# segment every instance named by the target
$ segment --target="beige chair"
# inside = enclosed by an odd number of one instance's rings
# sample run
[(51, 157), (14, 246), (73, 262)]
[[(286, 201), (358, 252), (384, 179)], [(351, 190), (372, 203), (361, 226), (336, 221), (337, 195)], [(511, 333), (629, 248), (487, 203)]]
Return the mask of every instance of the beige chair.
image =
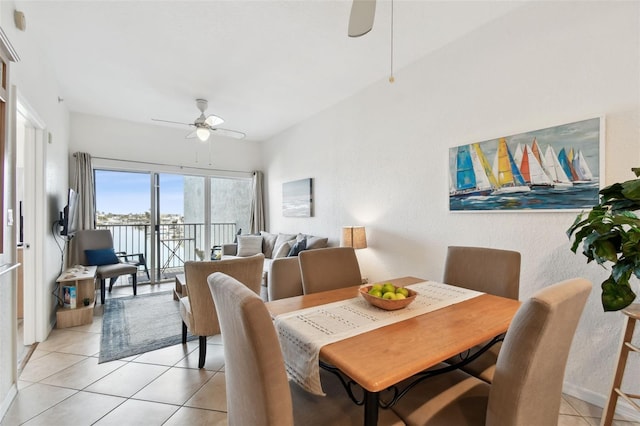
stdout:
[[(447, 254), (443, 282), (453, 285), (513, 299), (518, 301), (521, 258), (520, 253), (515, 251), (478, 247), (449, 246)], [(462, 367), (463, 370), (490, 383), (492, 382), (496, 362), (501, 345), (499, 341), (470, 363)], [(457, 357), (447, 360), (448, 363), (460, 362), (464, 357), (471, 356), (483, 347), (488, 341)]]
[(298, 296), (303, 294), (302, 285), (302, 281), (299, 263), (299, 259), (296, 255), (291, 257), (277, 258), (272, 260), (268, 273), (269, 281), (267, 289), (268, 301), (291, 297)]
[(105, 279), (110, 278), (109, 291), (111, 292), (114, 283), (120, 275), (132, 275), (133, 294), (137, 296), (137, 276), (138, 266), (127, 263), (123, 263), (115, 253), (112, 234), (109, 230), (99, 229), (101, 230), (81, 230), (76, 232), (72, 242), (75, 252), (75, 264), (90, 265), (96, 263), (88, 261), (87, 250), (92, 250), (94, 254), (97, 251), (113, 251), (113, 259), (110, 263), (97, 265), (97, 269), (96, 276), (100, 283), (101, 303), (104, 304), (106, 290)]
[(393, 410), (409, 425), (448, 426), (482, 425), (491, 426), (557, 426), (566, 364), (574, 333), (592, 286), (588, 280), (575, 278), (545, 288), (523, 303), (512, 320), (497, 361), (493, 383), (489, 384), (460, 370), (456, 370), (425, 380), (409, 391), (393, 406)]
[[(214, 273), (207, 279), (217, 309), (224, 347), (227, 406), (227, 419), (229, 426), (254, 426), (329, 425), (334, 426), (353, 425), (362, 426), (364, 419), (363, 407), (355, 405), (347, 396), (339, 381), (333, 374), (322, 371), (321, 378), (326, 397), (316, 396), (305, 391), (297, 385), (288, 383), (282, 354), (273, 323), (263, 301), (234, 278), (221, 273)], [(390, 410), (380, 410), (378, 425), (400, 425), (405, 424)]]
[(302, 285), (304, 294), (308, 294), (363, 284), (358, 262), (354, 249), (350, 247), (333, 247), (320, 249), (303, 251), (298, 255), (300, 264), (300, 268), (302, 279)]
[(235, 278), (259, 295), (263, 269), (264, 255), (260, 253), (254, 256), (215, 261), (189, 261), (184, 264), (187, 293), (187, 297), (180, 298), (180, 311), (182, 319), (182, 343), (185, 344), (187, 340), (187, 331), (194, 335), (199, 336), (199, 360), (198, 367), (202, 368), (205, 362), (207, 345), (206, 338), (220, 333), (216, 310), (207, 282), (207, 277), (214, 272), (222, 272)]

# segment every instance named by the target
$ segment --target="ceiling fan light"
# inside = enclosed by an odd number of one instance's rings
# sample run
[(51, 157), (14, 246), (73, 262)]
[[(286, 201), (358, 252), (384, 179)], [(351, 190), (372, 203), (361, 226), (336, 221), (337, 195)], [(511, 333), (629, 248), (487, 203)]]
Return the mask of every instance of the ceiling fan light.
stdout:
[(204, 142), (208, 140), (210, 135), (210, 134), (209, 130), (203, 127), (201, 127), (196, 130), (196, 135), (200, 141)]

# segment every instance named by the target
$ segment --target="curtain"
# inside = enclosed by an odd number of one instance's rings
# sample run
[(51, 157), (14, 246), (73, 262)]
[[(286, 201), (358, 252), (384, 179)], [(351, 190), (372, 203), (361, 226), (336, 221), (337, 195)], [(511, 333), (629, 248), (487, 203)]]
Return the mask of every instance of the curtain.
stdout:
[(250, 217), (250, 233), (256, 233), (265, 230), (266, 223), (265, 221), (263, 197), (263, 173), (260, 171), (254, 171), (253, 175), (252, 188), (251, 219)]
[(87, 153), (77, 152), (74, 154), (75, 160), (75, 172), (74, 187), (79, 197), (77, 216), (76, 215), (77, 225), (77, 229), (95, 229), (95, 209), (96, 205), (95, 198), (95, 189), (93, 169), (91, 163), (91, 156)]

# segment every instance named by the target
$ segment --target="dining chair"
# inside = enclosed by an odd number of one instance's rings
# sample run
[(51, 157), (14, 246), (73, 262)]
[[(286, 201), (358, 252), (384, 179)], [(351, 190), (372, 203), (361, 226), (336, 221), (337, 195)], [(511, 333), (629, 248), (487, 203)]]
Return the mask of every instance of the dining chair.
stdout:
[(492, 426), (557, 426), (566, 364), (573, 337), (582, 312), (592, 287), (589, 281), (579, 278), (573, 278), (544, 288), (522, 304), (511, 322), (498, 358), (493, 383), (489, 384), (461, 370), (456, 370), (426, 379), (410, 390), (393, 406), (393, 410), (409, 425), (438, 426), (458, 425), (463, 426), (481, 425)]
[[(208, 277), (209, 287), (217, 309), (224, 348), (227, 407), (227, 419), (229, 426), (257, 426), (326, 425), (339, 426), (362, 425), (364, 420), (364, 409), (350, 400), (337, 377), (321, 369), (321, 380), (326, 396), (318, 396), (307, 392), (296, 384), (288, 382), (279, 341), (271, 318), (262, 299), (237, 280), (222, 273), (214, 273)], [(404, 425), (392, 410), (380, 410), (378, 425)]]
[(304, 294), (308, 294), (363, 284), (358, 261), (354, 249), (350, 247), (332, 247), (319, 249), (302, 251), (298, 254), (299, 259), (303, 290)]
[(101, 304), (105, 304), (106, 286), (105, 279), (110, 278), (109, 289), (110, 293), (116, 280), (123, 275), (132, 275), (133, 294), (137, 296), (137, 275), (138, 267), (129, 263), (122, 262), (118, 257), (114, 249), (113, 238), (110, 230), (104, 229), (97, 230), (80, 230), (76, 232), (72, 241), (75, 253), (75, 264), (97, 266), (96, 277), (100, 283)]
[(264, 258), (264, 254), (260, 253), (253, 256), (215, 261), (187, 261), (184, 265), (187, 296), (180, 298), (180, 312), (182, 320), (182, 343), (186, 344), (188, 330), (191, 334), (199, 337), (199, 356), (198, 367), (203, 369), (205, 362), (207, 345), (206, 341), (207, 337), (221, 333), (215, 306), (207, 282), (207, 277), (214, 272), (223, 272), (241, 282), (256, 294), (260, 294)]
[[(451, 246), (448, 248), (444, 271), (443, 282), (452, 285), (518, 300), (521, 259), (520, 253), (515, 251), (481, 247)], [(492, 382), (496, 362), (502, 343), (498, 342), (492, 346), (473, 361), (461, 367), (465, 371), (490, 383)], [(456, 363), (476, 353), (489, 342), (486, 342), (446, 361), (449, 363)]]

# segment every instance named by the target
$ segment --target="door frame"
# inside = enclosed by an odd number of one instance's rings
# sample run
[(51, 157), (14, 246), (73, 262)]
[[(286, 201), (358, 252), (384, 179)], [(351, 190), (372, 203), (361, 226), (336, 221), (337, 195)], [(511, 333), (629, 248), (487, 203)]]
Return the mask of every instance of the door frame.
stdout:
[(29, 125), (25, 127), (25, 136), (23, 141), (15, 141), (24, 145), (24, 218), (25, 222), (24, 235), (23, 262), (27, 267), (23, 267), (24, 275), (24, 304), (23, 315), (24, 345), (29, 345), (45, 339), (48, 333), (48, 320), (45, 316), (45, 305), (46, 289), (42, 286), (35, 283), (44, 283), (44, 273), (43, 269), (46, 228), (44, 221), (44, 215), (35, 213), (45, 211), (44, 201), (45, 197), (45, 143), (46, 127), (43, 121), (19, 90), (15, 90), (16, 96), (16, 107), (17, 113), (23, 116)]

